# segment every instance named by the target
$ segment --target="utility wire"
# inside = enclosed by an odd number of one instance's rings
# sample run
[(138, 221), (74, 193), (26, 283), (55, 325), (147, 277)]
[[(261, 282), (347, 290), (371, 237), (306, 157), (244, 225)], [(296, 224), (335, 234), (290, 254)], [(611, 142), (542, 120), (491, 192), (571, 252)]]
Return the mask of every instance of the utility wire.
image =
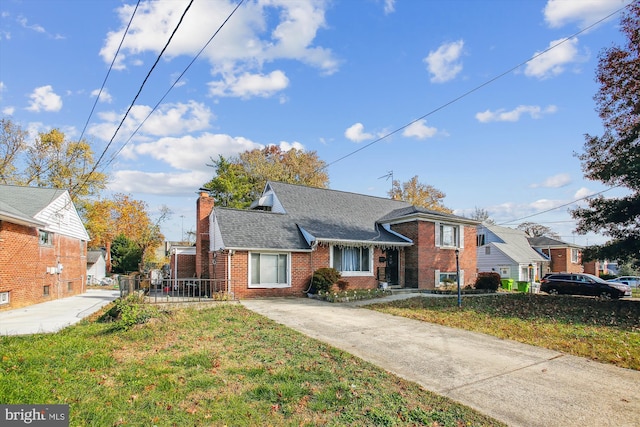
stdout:
[[(89, 176), (95, 172), (98, 166), (106, 154), (106, 153), (111, 145), (139, 96), (148, 79), (160, 60), (173, 38), (181, 24), (186, 14), (190, 8), (194, 0), (191, 0), (185, 9), (172, 33), (147, 74), (139, 88), (133, 100), (129, 106), (113, 135), (100, 156), (94, 165), (92, 169), (83, 183), (83, 186), (87, 181)], [(74, 188), (78, 186), (77, 184)]]
[(124, 143), (111, 157), (104, 166), (103, 169), (109, 166), (140, 129), (149, 118), (156, 110), (170, 92), (186, 73), (193, 64), (199, 57), (234, 14), (244, 1), (245, 0), (240, 0), (234, 9), (222, 23), (205, 44), (193, 58), (187, 66), (163, 95), (153, 108), (141, 122), (126, 141)]
[(381, 141), (386, 139), (395, 134), (420, 121), (453, 104), (516, 70), (526, 64), (574, 38), (575, 37), (589, 30), (630, 6), (633, 2), (624, 6), (570, 36), (563, 39), (557, 43), (538, 53), (527, 60), (522, 62), (458, 96), (410, 122), (382, 136), (359, 148), (327, 164), (318, 170), (319, 171), (327, 168)]
[(555, 207), (551, 208), (532, 214), (509, 221), (500, 223), (499, 225), (512, 224), (510, 223), (519, 222), (525, 219), (540, 215), (546, 213), (556, 210), (560, 208), (572, 205), (580, 201), (589, 199), (595, 196), (597, 196), (622, 186), (621, 184), (614, 186), (609, 188), (592, 194), (572, 201)]
[(79, 140), (81, 141), (84, 134), (87, 128), (91, 118), (99, 101), (101, 94), (105, 87), (108, 78), (111, 72), (129, 29), (140, 3), (140, 0), (138, 0), (134, 10), (128, 23), (126, 27), (119, 45), (111, 63), (95, 101), (80, 136)]

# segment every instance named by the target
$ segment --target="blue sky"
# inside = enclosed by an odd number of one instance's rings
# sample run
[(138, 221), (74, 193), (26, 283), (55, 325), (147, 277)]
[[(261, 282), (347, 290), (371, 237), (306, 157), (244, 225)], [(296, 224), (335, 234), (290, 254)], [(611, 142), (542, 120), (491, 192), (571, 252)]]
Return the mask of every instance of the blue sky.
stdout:
[[(186, 0), (141, 1), (116, 58), (115, 54), (137, 3), (132, 0), (2, 0), (0, 7), (0, 113), (34, 134), (58, 128), (71, 139), (80, 138), (114, 57), (115, 62), (84, 134), (98, 156), (106, 152), (101, 166), (110, 176), (109, 189), (147, 202), (152, 216), (164, 204), (174, 213), (162, 229), (168, 240), (179, 240), (182, 234), (194, 230), (197, 189), (214, 176), (209, 160), (272, 144), (314, 151), (327, 163), (331, 189), (386, 197), (391, 185), (387, 173), (403, 183), (417, 174), (419, 181), (446, 192), (444, 204), (460, 215), (470, 215), (476, 207), (485, 209), (498, 224), (514, 226), (529, 220), (549, 226), (567, 241), (588, 245), (605, 241), (601, 235), (574, 236), (574, 224), (567, 211), (575, 200), (608, 189), (597, 182), (585, 181), (576, 154), (582, 152), (585, 135), (603, 132), (592, 98), (598, 89), (594, 77), (600, 50), (625, 41), (618, 28), (620, 12), (590, 29), (591, 25), (629, 4), (632, 0), (427, 0), (246, 0), (205, 48), (207, 42), (238, 3), (225, 0), (195, 0), (114, 139), (114, 132), (190, 1)], [(620, 196), (619, 189), (605, 192), (606, 197)]]

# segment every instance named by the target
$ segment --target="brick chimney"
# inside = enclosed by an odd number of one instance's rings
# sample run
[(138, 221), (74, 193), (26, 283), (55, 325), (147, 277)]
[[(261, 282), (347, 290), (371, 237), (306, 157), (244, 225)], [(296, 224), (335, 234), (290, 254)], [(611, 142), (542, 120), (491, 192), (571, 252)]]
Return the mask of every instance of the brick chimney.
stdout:
[(209, 227), (209, 216), (213, 210), (214, 206), (214, 199), (205, 191), (201, 191), (197, 200), (196, 213), (197, 217), (196, 224), (196, 274), (198, 278), (210, 278), (210, 273), (212, 266), (209, 265), (209, 248), (210, 244)]

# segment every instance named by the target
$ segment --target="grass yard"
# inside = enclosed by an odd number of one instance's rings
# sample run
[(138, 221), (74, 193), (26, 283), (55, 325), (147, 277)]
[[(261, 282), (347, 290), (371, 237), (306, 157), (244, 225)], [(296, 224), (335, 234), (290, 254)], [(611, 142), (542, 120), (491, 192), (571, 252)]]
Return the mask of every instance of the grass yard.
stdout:
[(366, 306), (371, 309), (386, 313), (487, 334), (559, 351), (626, 368), (640, 370), (640, 301), (626, 300), (603, 301), (591, 298), (534, 294), (511, 294), (476, 297), (463, 297), (461, 310), (457, 306), (457, 298), (441, 298), (421, 297), (381, 304)]
[[(237, 304), (220, 304), (202, 310), (182, 309), (162, 313), (153, 310), (142, 313), (147, 323), (124, 327), (118, 322), (109, 323), (87, 320), (55, 334), (18, 337), (0, 337), (0, 402), (7, 404), (70, 404), (70, 426), (319, 426), (496, 426), (502, 424), (469, 408), (424, 390), (415, 384), (399, 378), (355, 357), (305, 336), (254, 313)], [(126, 313), (131, 318), (140, 318), (139, 306)]]

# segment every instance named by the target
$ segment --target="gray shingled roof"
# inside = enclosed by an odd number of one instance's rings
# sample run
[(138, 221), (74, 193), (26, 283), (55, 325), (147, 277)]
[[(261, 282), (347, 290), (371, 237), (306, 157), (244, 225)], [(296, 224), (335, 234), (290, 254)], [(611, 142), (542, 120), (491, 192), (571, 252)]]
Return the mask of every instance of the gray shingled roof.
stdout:
[(539, 237), (528, 238), (529, 243), (533, 247), (539, 248), (554, 247), (566, 247), (582, 249), (583, 247), (579, 245), (570, 243), (557, 239), (546, 236), (541, 236)]
[(0, 215), (5, 215), (16, 219), (33, 223), (40, 224), (41, 222), (36, 220), (35, 216), (49, 205), (53, 201), (60, 196), (65, 193), (65, 190), (47, 188), (4, 185), (0, 185)]
[(284, 209), (284, 213), (216, 208), (214, 210), (226, 248), (241, 248), (309, 249), (309, 245), (303, 235), (303, 231), (312, 236), (315, 240), (329, 242), (358, 242), (392, 246), (410, 244), (408, 240), (386, 230), (379, 224), (388, 220), (401, 218), (406, 215), (424, 213), (450, 219), (464, 219), (455, 216), (413, 207), (407, 202), (347, 192), (274, 182), (268, 182), (265, 192), (272, 189)]

